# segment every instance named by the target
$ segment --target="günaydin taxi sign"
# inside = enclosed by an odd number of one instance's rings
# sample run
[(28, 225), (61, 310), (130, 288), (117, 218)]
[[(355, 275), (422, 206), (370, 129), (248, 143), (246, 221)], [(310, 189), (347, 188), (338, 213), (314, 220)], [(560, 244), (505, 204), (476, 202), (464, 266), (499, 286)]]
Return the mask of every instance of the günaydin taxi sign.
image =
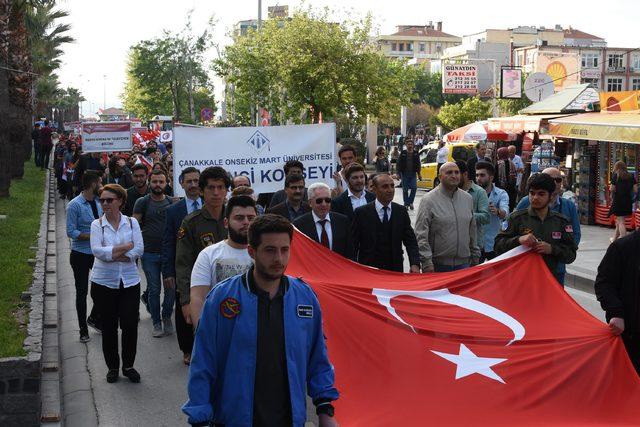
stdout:
[(470, 94), (474, 95), (478, 93), (478, 69), (477, 65), (471, 64), (446, 64), (443, 66), (442, 81), (443, 94)]

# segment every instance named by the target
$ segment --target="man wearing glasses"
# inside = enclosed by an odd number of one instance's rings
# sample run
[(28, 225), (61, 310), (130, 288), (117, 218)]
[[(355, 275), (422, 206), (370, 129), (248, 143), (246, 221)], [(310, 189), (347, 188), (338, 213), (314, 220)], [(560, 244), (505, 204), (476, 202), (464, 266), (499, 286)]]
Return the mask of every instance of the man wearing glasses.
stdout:
[[(571, 226), (574, 240), (576, 247), (580, 244), (581, 232), (578, 212), (576, 206), (572, 201), (562, 198), (563, 188), (563, 177), (559, 169), (554, 167), (543, 169), (542, 173), (551, 176), (555, 183), (555, 189), (549, 206), (550, 210), (562, 214), (568, 219)], [(564, 280), (566, 272), (566, 265), (563, 263), (559, 263), (557, 269), (557, 277), (559, 282), (564, 285)], [(525, 196), (519, 202), (514, 211), (524, 209), (528, 209), (530, 205), (529, 196)]]
[(353, 244), (348, 220), (346, 216), (335, 212), (330, 212), (331, 208), (331, 190), (329, 186), (323, 183), (314, 183), (308, 189), (308, 199), (312, 211), (301, 216), (293, 222), (294, 226), (307, 236), (317, 242), (346, 258), (353, 259), (354, 257)]

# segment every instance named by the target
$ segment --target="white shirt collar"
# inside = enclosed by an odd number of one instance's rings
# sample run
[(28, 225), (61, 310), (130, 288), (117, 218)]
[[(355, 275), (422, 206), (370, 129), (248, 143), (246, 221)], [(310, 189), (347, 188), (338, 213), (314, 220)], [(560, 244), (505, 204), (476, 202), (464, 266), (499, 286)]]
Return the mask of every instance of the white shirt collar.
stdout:
[[(380, 201), (376, 198), (375, 202), (375, 206), (377, 211), (381, 211), (383, 210), (383, 206)], [(388, 213), (389, 215), (391, 212), (391, 203), (388, 203), (390, 204), (386, 206), (389, 208)]]
[[(101, 226), (104, 227), (108, 226), (109, 227), (115, 231), (115, 230), (106, 217), (106, 214), (103, 214), (101, 222)], [(118, 229), (124, 224), (128, 222), (126, 219), (127, 218), (124, 214), (120, 214), (120, 220)]]
[(361, 193), (361, 196), (359, 197), (356, 196), (352, 193), (350, 188), (347, 188), (348, 196), (350, 198), (352, 197), (356, 199), (361, 199), (365, 197), (366, 195), (366, 193), (364, 189), (363, 190)]
[[(312, 216), (314, 220), (314, 223), (316, 223), (319, 221), (321, 221), (320, 217), (318, 217), (312, 210)], [(330, 223), (331, 222), (330, 218), (330, 214), (329, 212), (325, 218), (326, 221)]]

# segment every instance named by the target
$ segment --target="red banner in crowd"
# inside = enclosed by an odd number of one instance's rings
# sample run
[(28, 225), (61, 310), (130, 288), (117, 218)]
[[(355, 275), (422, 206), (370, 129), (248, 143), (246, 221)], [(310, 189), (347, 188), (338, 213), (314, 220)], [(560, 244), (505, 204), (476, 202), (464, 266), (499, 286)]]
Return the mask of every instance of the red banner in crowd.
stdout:
[(458, 272), (415, 275), (381, 271), (356, 264), (336, 255), (296, 232), (287, 274), (301, 277), (313, 287), (321, 303), (330, 358), (335, 367), (336, 385), (341, 395), (336, 404), (336, 417), (342, 426), (535, 426), (557, 426), (636, 425), (640, 419), (640, 382), (619, 338), (612, 335), (607, 326), (582, 309), (555, 281), (539, 255), (528, 253)]

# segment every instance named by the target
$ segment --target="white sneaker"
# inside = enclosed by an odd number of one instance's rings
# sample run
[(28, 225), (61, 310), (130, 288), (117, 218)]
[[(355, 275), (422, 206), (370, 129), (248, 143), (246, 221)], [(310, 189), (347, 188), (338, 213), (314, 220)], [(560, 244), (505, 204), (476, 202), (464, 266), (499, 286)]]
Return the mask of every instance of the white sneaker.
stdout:
[(153, 329), (152, 336), (156, 338), (162, 337), (164, 336), (164, 332), (161, 325), (159, 323), (158, 325), (154, 325)]

